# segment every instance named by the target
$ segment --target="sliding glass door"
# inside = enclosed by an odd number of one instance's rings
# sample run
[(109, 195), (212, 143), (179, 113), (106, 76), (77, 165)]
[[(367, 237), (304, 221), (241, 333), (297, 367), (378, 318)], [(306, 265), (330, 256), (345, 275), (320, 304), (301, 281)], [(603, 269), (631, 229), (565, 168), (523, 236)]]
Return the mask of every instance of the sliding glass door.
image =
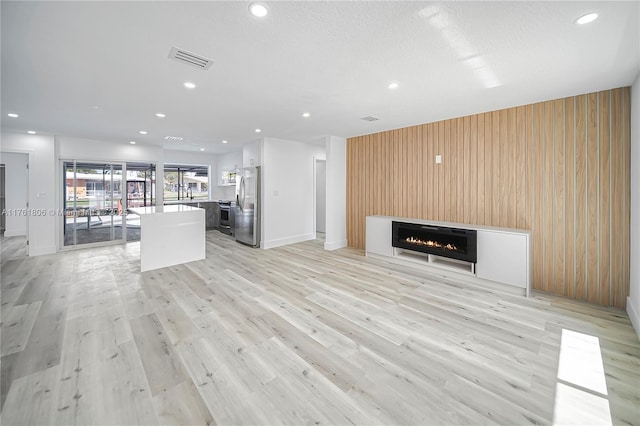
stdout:
[(122, 203), (123, 173), (123, 163), (105, 163), (82, 161), (64, 161), (62, 165), (63, 169), (64, 188), (63, 195), (63, 243), (65, 247), (119, 240), (123, 240), (123, 225), (125, 221)]
[(126, 163), (126, 199), (125, 208), (127, 209), (126, 220), (126, 241), (140, 241), (140, 217), (128, 209), (138, 207), (156, 206), (156, 201), (155, 197), (156, 191), (156, 168), (154, 163)]

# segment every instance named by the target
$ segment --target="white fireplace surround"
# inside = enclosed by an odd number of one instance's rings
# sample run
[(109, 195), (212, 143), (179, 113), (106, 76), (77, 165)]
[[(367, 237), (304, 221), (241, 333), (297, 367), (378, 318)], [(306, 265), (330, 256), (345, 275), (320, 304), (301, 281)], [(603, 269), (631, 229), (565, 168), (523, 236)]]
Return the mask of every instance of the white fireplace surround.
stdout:
[[(436, 268), (444, 274), (463, 274), (480, 283), (487, 281), (506, 285), (521, 289), (524, 295), (529, 296), (531, 285), (531, 234), (529, 230), (472, 225), (457, 223), (431, 221), (418, 219), (384, 216), (366, 216), (366, 256), (379, 256), (398, 261), (406, 262), (427, 268)], [(392, 247), (392, 221), (416, 224), (472, 230), (477, 230), (477, 262), (473, 264)]]

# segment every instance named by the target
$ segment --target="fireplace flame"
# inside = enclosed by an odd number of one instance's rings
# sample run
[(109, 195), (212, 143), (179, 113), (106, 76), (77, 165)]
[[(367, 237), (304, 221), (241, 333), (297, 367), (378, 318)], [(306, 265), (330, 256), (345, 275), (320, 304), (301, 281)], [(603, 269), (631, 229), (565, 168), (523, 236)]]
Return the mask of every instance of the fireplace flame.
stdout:
[(458, 249), (455, 245), (450, 243), (446, 244), (443, 244), (437, 241), (429, 240), (422, 240), (418, 238), (412, 237), (405, 238), (405, 242), (416, 245), (420, 246), (424, 246), (437, 248), (452, 251), (458, 251)]

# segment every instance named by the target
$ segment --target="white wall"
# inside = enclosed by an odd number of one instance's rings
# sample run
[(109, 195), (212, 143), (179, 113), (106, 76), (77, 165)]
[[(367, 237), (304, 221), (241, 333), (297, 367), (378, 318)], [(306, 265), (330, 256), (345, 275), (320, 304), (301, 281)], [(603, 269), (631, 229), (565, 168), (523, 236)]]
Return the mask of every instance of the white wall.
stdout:
[(58, 217), (56, 209), (55, 148), (55, 142), (53, 136), (37, 135), (3, 132), (1, 138), (3, 152), (13, 152), (28, 153), (30, 166), (29, 173), (29, 189), (28, 194), (30, 209), (44, 215), (36, 214), (28, 217), (29, 225), (28, 233), (29, 245), (29, 255), (33, 256), (52, 253), (56, 253), (56, 225)]
[(0, 153), (0, 163), (5, 164), (5, 208), (8, 213), (5, 218), (5, 231), (4, 235), (7, 237), (18, 236), (26, 236), (27, 232), (27, 215), (15, 214), (16, 211), (27, 209), (28, 195), (28, 172), (27, 167), (29, 158), (28, 154), (18, 153)]
[(243, 167), (256, 166), (260, 166), (262, 163), (262, 154), (263, 140), (257, 140), (247, 144), (243, 148), (243, 159), (242, 163)]
[(631, 156), (630, 163), (631, 181), (630, 242), (630, 293), (627, 300), (627, 311), (630, 318), (639, 337), (640, 337), (640, 73), (631, 89)]
[(297, 142), (272, 138), (265, 138), (263, 143), (262, 156), (262, 248), (270, 248), (307, 240), (315, 238), (314, 229), (314, 156), (325, 156), (324, 147)]
[(316, 196), (315, 201), (316, 205), (315, 218), (315, 231), (325, 233), (326, 231), (326, 159), (315, 159), (315, 192)]
[(346, 231), (346, 139), (334, 136), (326, 136), (327, 182), (327, 193), (326, 202), (327, 206), (326, 221), (326, 233), (325, 250), (333, 250), (347, 246)]

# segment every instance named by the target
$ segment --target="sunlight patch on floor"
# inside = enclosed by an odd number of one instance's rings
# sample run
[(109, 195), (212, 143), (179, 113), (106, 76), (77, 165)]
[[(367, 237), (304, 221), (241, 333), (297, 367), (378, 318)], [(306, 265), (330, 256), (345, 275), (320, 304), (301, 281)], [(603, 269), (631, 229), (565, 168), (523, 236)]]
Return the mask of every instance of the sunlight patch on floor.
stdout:
[(554, 425), (611, 425), (612, 423), (602, 356), (598, 337), (563, 329), (561, 337), (561, 342), (554, 409)]

